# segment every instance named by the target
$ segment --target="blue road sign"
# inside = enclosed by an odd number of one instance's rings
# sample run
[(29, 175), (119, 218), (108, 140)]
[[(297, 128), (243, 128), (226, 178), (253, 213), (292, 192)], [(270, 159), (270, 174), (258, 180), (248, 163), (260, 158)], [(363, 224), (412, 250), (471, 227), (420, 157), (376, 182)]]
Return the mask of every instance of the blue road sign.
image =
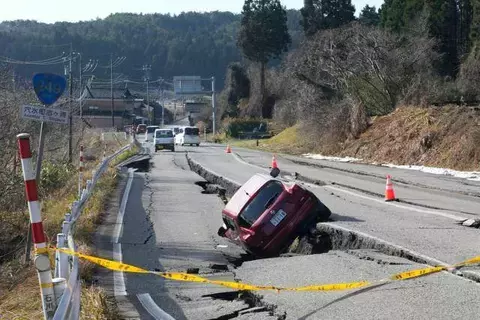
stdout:
[(57, 75), (48, 73), (40, 73), (33, 76), (33, 84), (35, 92), (38, 98), (42, 103), (46, 105), (50, 105), (57, 101), (58, 99), (63, 93), (66, 87), (66, 79), (62, 76)]

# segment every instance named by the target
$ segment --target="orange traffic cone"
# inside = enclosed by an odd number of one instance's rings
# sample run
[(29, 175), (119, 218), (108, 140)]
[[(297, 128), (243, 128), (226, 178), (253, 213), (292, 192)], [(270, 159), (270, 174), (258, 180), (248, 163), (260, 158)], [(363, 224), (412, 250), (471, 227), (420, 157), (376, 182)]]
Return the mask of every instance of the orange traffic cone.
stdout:
[(271, 166), (272, 170), (274, 168), (278, 168), (278, 164), (277, 163), (275, 153), (272, 158), (272, 162)]
[(230, 145), (227, 145), (226, 152), (227, 153), (231, 153), (232, 152), (231, 149)]
[(391, 180), (391, 176), (389, 175), (387, 175), (386, 187), (385, 194), (385, 201), (392, 201), (396, 200), (392, 182)]

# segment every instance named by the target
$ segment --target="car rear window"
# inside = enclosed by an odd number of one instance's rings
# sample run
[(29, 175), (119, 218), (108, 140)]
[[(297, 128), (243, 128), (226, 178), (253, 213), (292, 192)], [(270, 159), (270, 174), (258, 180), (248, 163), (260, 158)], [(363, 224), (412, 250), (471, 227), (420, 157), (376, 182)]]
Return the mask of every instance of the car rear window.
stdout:
[(160, 131), (156, 131), (156, 137), (159, 138), (166, 138), (173, 137), (173, 132), (170, 130), (164, 130)]
[(197, 128), (185, 128), (185, 135), (199, 135), (199, 129)]
[(158, 127), (147, 127), (147, 133), (154, 133), (155, 131), (156, 130), (160, 128)]
[(271, 180), (261, 188), (257, 194), (243, 209), (240, 213), (238, 217), (239, 225), (247, 228), (254, 224), (255, 222), (261, 215), (267, 209), (273, 204), (278, 196), (282, 193), (284, 189), (282, 183), (275, 180)]

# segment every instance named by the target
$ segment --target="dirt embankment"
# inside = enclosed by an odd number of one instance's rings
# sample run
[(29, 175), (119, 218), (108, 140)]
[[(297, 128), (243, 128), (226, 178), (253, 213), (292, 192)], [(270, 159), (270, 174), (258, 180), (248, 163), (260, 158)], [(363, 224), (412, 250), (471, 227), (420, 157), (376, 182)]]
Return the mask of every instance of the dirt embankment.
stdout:
[(401, 107), (391, 114), (373, 119), (372, 125), (358, 139), (347, 141), (343, 144), (342, 149), (337, 155), (344, 156), (351, 156), (372, 162), (435, 166), (463, 170), (478, 170), (480, 166), (480, 108), (476, 108), (452, 106), (423, 108), (413, 107)]
[(260, 149), (272, 152), (293, 154), (312, 153), (317, 153), (328, 156), (348, 156), (362, 159), (366, 162), (373, 163), (390, 163), (402, 165), (421, 165), (450, 168), (460, 170), (480, 170), (480, 108), (452, 106), (423, 108), (408, 106), (399, 108), (389, 115), (374, 118), (366, 132), (356, 139), (348, 140), (340, 144), (334, 144), (326, 137), (317, 137), (306, 134), (306, 130), (297, 125), (286, 129), (271, 139), (260, 141), (258, 147), (255, 141), (241, 141), (233, 145)]

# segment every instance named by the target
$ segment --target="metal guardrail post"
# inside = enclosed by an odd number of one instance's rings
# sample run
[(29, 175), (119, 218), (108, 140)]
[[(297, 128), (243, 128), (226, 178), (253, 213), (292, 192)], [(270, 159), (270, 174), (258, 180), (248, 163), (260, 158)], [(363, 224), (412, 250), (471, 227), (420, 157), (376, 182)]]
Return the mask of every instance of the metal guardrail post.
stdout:
[[(69, 233), (70, 223), (69, 221), (63, 221), (62, 226), (62, 234), (66, 235), (65, 236), (65, 237), (68, 236)], [(58, 236), (57, 234), (57, 238), (58, 240)]]
[(19, 151), (20, 151), (23, 173), (25, 183), (26, 199), (27, 197), (31, 225), (33, 242), (35, 247), (35, 256), (34, 265), (37, 270), (41, 291), (43, 312), (45, 320), (53, 318), (56, 308), (56, 304), (53, 287), (51, 268), (48, 253), (47, 240), (44, 233), (42, 220), (35, 174), (32, 167), (32, 157), (30, 145), (30, 135), (26, 133), (17, 135)]
[(74, 201), (72, 204), (71, 209), (71, 217), (74, 218), (77, 214), (79, 202), (78, 201)]
[(79, 168), (79, 173), (78, 192), (78, 196), (80, 199), (81, 195), (83, 186), (83, 171), (84, 167), (83, 158), (83, 154), (84, 148), (82, 144), (80, 147), (80, 151)]
[(53, 286), (55, 298), (55, 302), (58, 307), (59, 304), (61, 299), (66, 288), (66, 279), (61, 277), (58, 277), (53, 279)]
[[(62, 252), (58, 252), (59, 256), (58, 262), (59, 264), (57, 277), (68, 279), (69, 273), (70, 273), (68, 259), (68, 255)], [(66, 242), (66, 238), (65, 234), (61, 233), (57, 235), (57, 247), (60, 248), (65, 248), (67, 247)]]

